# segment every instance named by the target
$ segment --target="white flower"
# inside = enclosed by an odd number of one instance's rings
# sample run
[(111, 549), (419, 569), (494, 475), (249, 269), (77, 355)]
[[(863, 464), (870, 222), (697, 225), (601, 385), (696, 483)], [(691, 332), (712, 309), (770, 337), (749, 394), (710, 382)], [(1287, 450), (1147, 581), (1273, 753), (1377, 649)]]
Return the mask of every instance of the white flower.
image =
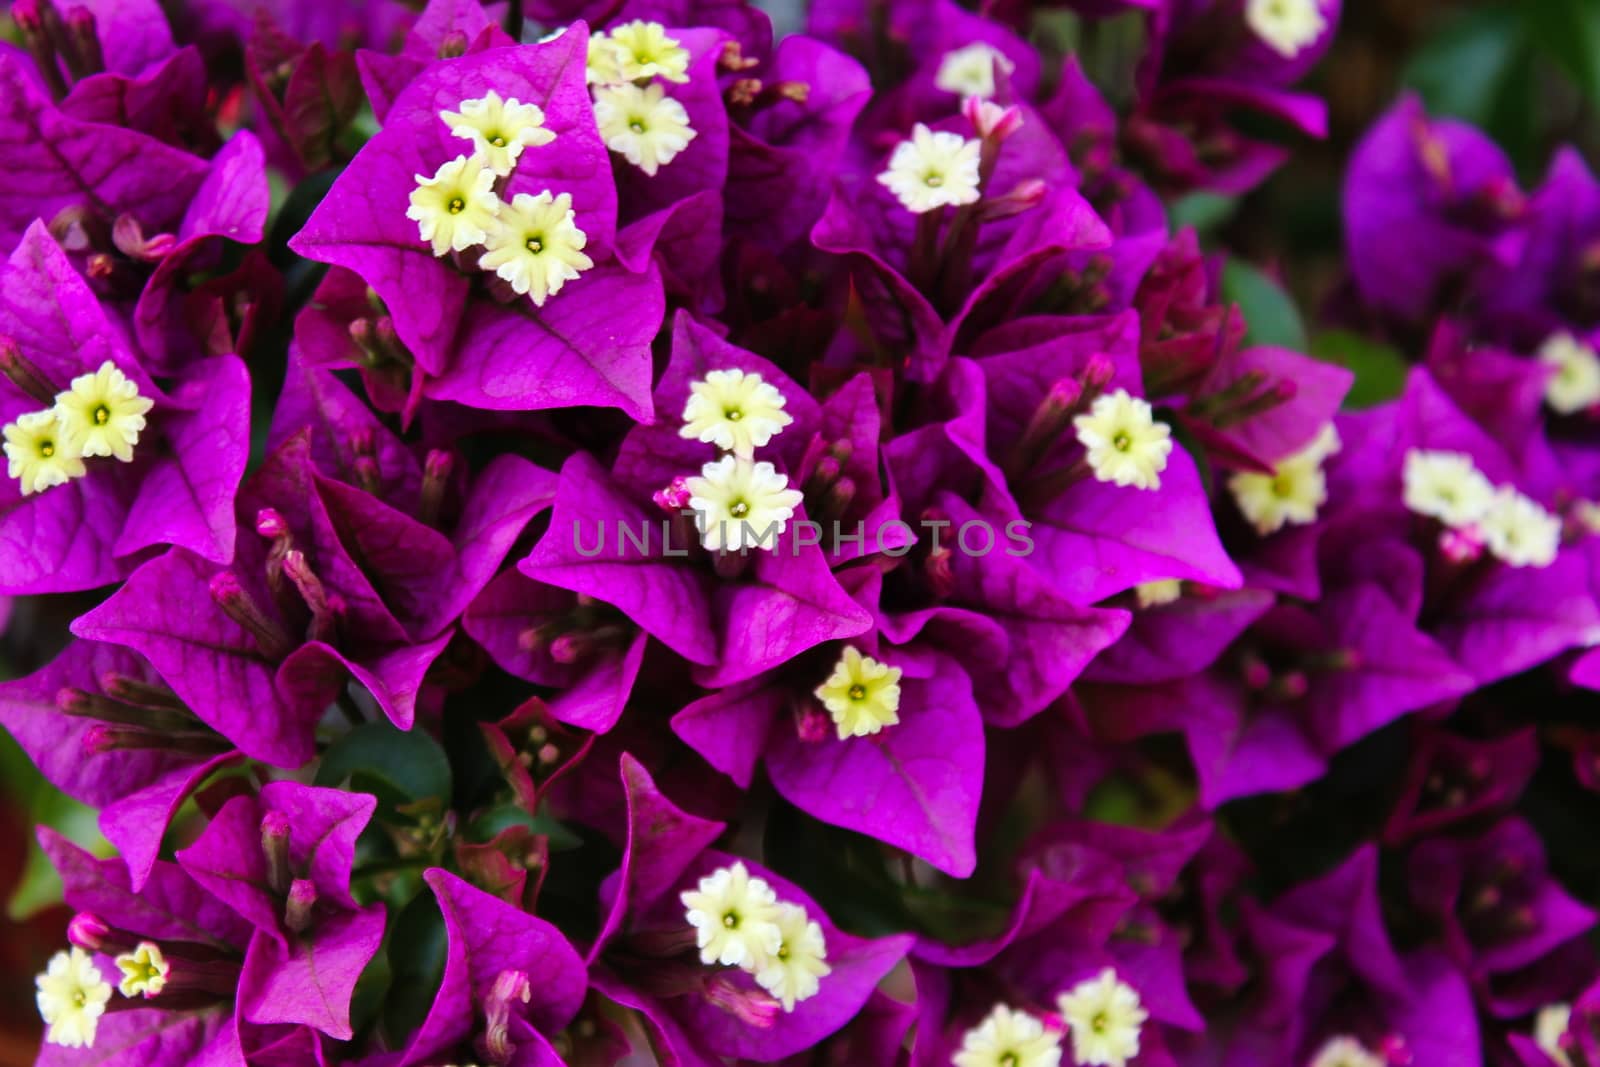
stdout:
[(1536, 1014), (1532, 1036), (1536, 1046), (1561, 1067), (1572, 1067), (1571, 1060), (1562, 1044), (1570, 1025), (1571, 1009), (1569, 1004), (1559, 1003), (1545, 1006)]
[(781, 913), (774, 891), (764, 879), (751, 877), (742, 861), (720, 869), (699, 880), (697, 889), (680, 893), (680, 899), (686, 910), (686, 920), (697, 931), (697, 942), (702, 963), (738, 966), (758, 972), (781, 946), (783, 934), (778, 924)]
[(952, 1058), (953, 1067), (1059, 1067), (1062, 1053), (1058, 1036), (1048, 1031), (1040, 1020), (1027, 1012), (1017, 1011), (999, 1003), (981, 1023), (964, 1034), (961, 1047)]
[(971, 96), (987, 99), (995, 94), (995, 70), (996, 66), (1009, 75), (1016, 67), (1002, 52), (983, 42), (977, 42), (948, 52), (943, 56), (935, 78), (936, 88), (965, 97)]
[(1327, 21), (1321, 9), (1320, 0), (1248, 0), (1245, 13), (1246, 20), (1252, 31), (1273, 49), (1286, 58), (1292, 59), (1305, 48), (1315, 43), (1327, 29)]
[(507, 281), (518, 294), (529, 295), (536, 306), (542, 307), (548, 298), (557, 294), (568, 281), (577, 279), (582, 271), (592, 268), (594, 262), (581, 250), (587, 245), (587, 236), (575, 223), (570, 194), (564, 192), (553, 196), (548, 189), (535, 196), (521, 192), (508, 204), (503, 204), (491, 223), (479, 265)]
[(1159, 474), (1164, 469), (1173, 446), (1169, 427), (1154, 420), (1152, 407), (1142, 399), (1131, 396), (1125, 389), (1097, 397), (1087, 414), (1077, 416), (1073, 423), (1078, 441), (1087, 448), (1087, 459), (1098, 480), (1146, 490), (1159, 489)]
[(738, 456), (751, 457), (755, 448), (762, 447), (794, 421), (785, 411), (786, 398), (776, 387), (765, 381), (759, 373), (733, 368), (709, 371), (703, 379), (693, 382), (682, 415), (684, 423), (679, 432), (682, 437), (713, 444)]
[(117, 956), (114, 961), (123, 974), (117, 989), (126, 997), (141, 995), (147, 999), (159, 995), (164, 988), (171, 969), (158, 945), (147, 941), (139, 944), (133, 952)]
[(663, 24), (638, 19), (612, 29), (609, 36), (615, 47), (621, 80), (630, 82), (655, 77), (678, 83), (690, 81), (687, 72), (691, 56), (674, 38), (667, 36)]
[(1057, 998), (1058, 1010), (1070, 1028), (1073, 1040), (1073, 1055), (1078, 1064), (1088, 1067), (1123, 1067), (1139, 1053), (1141, 1028), (1148, 1017), (1136, 992), (1118, 979), (1114, 970), (1107, 968), (1094, 978), (1085, 980)]
[(1486, 546), (1493, 555), (1514, 567), (1546, 567), (1554, 562), (1560, 547), (1562, 524), (1559, 518), (1549, 513), (1537, 503), (1509, 486), (1503, 486), (1494, 493), (1490, 507), (1478, 524)]
[(1308, 524), (1314, 521), (1327, 496), (1326, 480), (1321, 465), (1326, 457), (1338, 451), (1340, 444), (1335, 428), (1329, 423), (1309, 446), (1279, 463), (1273, 473), (1239, 472), (1230, 477), (1228, 485), (1242, 513), (1263, 536), (1277, 531), (1287, 524)]
[(610, 85), (619, 84), (626, 80), (622, 77), (621, 68), (624, 54), (622, 48), (605, 33), (595, 33), (589, 39), (586, 61), (586, 80), (589, 85)]
[(1407, 451), (1403, 467), (1404, 504), (1415, 513), (1436, 518), (1453, 527), (1470, 525), (1482, 519), (1493, 501), (1494, 487), (1476, 467), (1471, 457), (1463, 452), (1415, 450)]
[(58, 414), (53, 409), (20, 415), (15, 421), (4, 426), (3, 432), (8, 476), (19, 480), (23, 496), (63, 484), (87, 472), (79, 452), (73, 448), (62, 431)]
[(1135, 595), (1140, 609), (1147, 609), (1172, 603), (1180, 599), (1182, 595), (1182, 581), (1178, 579), (1149, 581), (1135, 586)]
[(452, 251), (463, 251), (483, 242), (501, 204), (493, 190), (496, 174), (478, 156), (462, 156), (442, 165), (432, 178), (415, 174), (417, 186), (410, 195), (407, 217), (417, 222), (421, 239), (430, 242), (435, 256), (446, 256)]
[(686, 110), (680, 102), (666, 95), (659, 84), (653, 82), (642, 89), (631, 83), (599, 87), (594, 90), (594, 113), (601, 138), (609, 149), (620, 154), (648, 175), (653, 176), (686, 149), (696, 135)]
[(914, 128), (912, 137), (896, 146), (886, 170), (878, 175), (878, 181), (889, 189), (907, 209), (915, 213), (922, 213), (948, 205), (956, 206), (974, 203), (980, 199), (980, 143), (947, 131), (935, 132), (919, 122)]
[(801, 492), (789, 488), (786, 476), (777, 472), (770, 462), (757, 462), (733, 456), (724, 456), (721, 460), (704, 465), (700, 476), (687, 478), (686, 487), (691, 494), (689, 505), (695, 511), (704, 547), (711, 550), (737, 551), (750, 547), (772, 550), (804, 496)]
[(75, 947), (54, 954), (45, 972), (36, 977), (36, 1000), (39, 1011), (47, 1026), (45, 1042), (73, 1049), (93, 1047), (98, 1023), (112, 994), (112, 987), (102, 976), (92, 957), (81, 948)]
[(442, 111), (439, 116), (451, 129), (452, 135), (472, 141), (476, 153), (496, 175), (505, 176), (510, 174), (524, 148), (547, 144), (555, 139), (555, 133), (544, 127), (545, 114), (537, 105), (520, 103), (516, 98), (504, 99), (492, 88), (482, 97), (461, 102), (458, 112)]
[(770, 994), (782, 1002), (786, 1012), (792, 1012), (796, 1003), (810, 998), (819, 991), (821, 978), (831, 973), (831, 968), (826, 962), (826, 947), (824, 934), (819, 924), (809, 918), (805, 908), (795, 904), (780, 903), (777, 924), (780, 934), (779, 944), (756, 974), (756, 981)]
[(57, 394), (55, 410), (62, 437), (69, 447), (83, 456), (114, 456), (122, 462), (132, 462), (133, 449), (146, 425), (145, 415), (153, 405), (152, 399), (140, 395), (137, 385), (108, 359), (94, 372), (72, 378), (68, 390)]
[(1307, 1067), (1387, 1067), (1387, 1061), (1370, 1051), (1358, 1041), (1348, 1036), (1339, 1036), (1331, 1039), (1322, 1045)]
[(1554, 368), (1546, 386), (1545, 399), (1551, 409), (1562, 415), (1576, 414), (1600, 403), (1600, 356), (1593, 347), (1566, 333), (1551, 336), (1540, 349), (1538, 355), (1541, 362)]
[(834, 721), (839, 739), (871, 735), (899, 722), (898, 709), (900, 703), (902, 670), (862, 655), (855, 647), (847, 645), (829, 678), (814, 690), (815, 696), (822, 702)]

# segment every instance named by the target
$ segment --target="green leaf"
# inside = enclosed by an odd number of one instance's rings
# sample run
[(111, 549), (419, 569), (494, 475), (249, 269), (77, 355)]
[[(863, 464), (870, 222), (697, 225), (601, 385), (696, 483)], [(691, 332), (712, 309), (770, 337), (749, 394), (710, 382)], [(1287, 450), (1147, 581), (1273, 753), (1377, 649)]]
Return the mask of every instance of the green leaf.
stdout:
[(324, 755), (315, 780), (318, 786), (335, 787), (349, 778), (352, 788), (373, 793), (389, 807), (435, 798), (449, 803), (452, 783), (450, 764), (442, 748), (422, 730), (401, 731), (385, 721), (365, 723), (339, 738)]
[[(1516, 11), (1506, 6), (1490, 6), (1468, 12), (1431, 35), (1402, 72), (1402, 82), (1420, 93), (1430, 114), (1457, 116), (1482, 127), (1488, 124), (1508, 75), (1526, 43), (1523, 25)], [(1531, 10), (1545, 6), (1545, 0), (1525, 6)], [(1557, 6), (1564, 0), (1551, 0)]]
[(1195, 192), (1174, 200), (1168, 206), (1168, 213), (1172, 228), (1176, 230), (1191, 228), (1201, 235), (1212, 233), (1231, 220), (1238, 209), (1238, 198), (1203, 192)]
[(507, 803), (487, 810), (477, 816), (469, 826), (469, 834), (476, 842), (487, 842), (504, 830), (512, 826), (524, 826), (534, 833), (546, 837), (551, 852), (568, 850), (581, 846), (582, 840), (562, 823), (546, 814), (531, 815), (515, 803)]
[(1409, 366), (1400, 350), (1356, 333), (1339, 330), (1320, 334), (1311, 342), (1310, 351), (1316, 358), (1345, 367), (1355, 373), (1355, 380), (1344, 402), (1345, 408), (1354, 409), (1370, 407), (1392, 399), (1403, 391)]
[[(20, 747), (8, 733), (0, 729), (0, 786), (26, 816), (29, 823), (47, 825), (72, 841), (100, 856), (109, 856), (113, 850), (98, 831), (96, 811), (62, 793), (45, 780)], [(35, 841), (30, 839), (26, 859), (5, 910), (10, 920), (21, 921), (60, 901), (63, 890), (58, 875)]]
[(1242, 261), (1235, 259), (1229, 261), (1224, 269), (1222, 281), (1222, 293), (1224, 300), (1238, 305), (1245, 319), (1247, 330), (1245, 341), (1247, 345), (1270, 345), (1304, 352), (1307, 344), (1306, 330), (1294, 301), (1279, 283), (1258, 269)]
[(1571, 78), (1581, 92), (1592, 102), (1600, 105), (1600, 6), (1592, 0), (1539, 0), (1518, 5), (1529, 35), (1541, 50), (1554, 60)]
[(391, 922), (388, 937), (387, 955), (391, 980), (384, 1006), (384, 1029), (392, 1047), (402, 1045), (426, 1016), (442, 980), (447, 950), (447, 937), (442, 915), (432, 892), (423, 891), (416, 894)]

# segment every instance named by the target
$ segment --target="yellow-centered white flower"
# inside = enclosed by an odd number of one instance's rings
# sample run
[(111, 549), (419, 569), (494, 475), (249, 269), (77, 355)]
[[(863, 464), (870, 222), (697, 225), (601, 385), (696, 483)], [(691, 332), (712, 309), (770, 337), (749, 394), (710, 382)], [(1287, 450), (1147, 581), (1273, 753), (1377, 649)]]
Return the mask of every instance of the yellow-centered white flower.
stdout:
[(680, 894), (687, 921), (696, 931), (702, 963), (737, 966), (757, 972), (780, 948), (783, 938), (779, 923), (781, 910), (771, 886), (763, 879), (751, 876), (743, 862), (736, 862), (700, 879), (697, 888)]
[(608, 149), (621, 155), (648, 175), (653, 176), (685, 150), (696, 135), (686, 110), (680, 102), (666, 95), (660, 84), (653, 82), (643, 88), (630, 83), (597, 87), (593, 92), (595, 116), (599, 132)]
[(505, 99), (491, 88), (483, 97), (462, 101), (458, 111), (441, 111), (440, 118), (451, 128), (452, 135), (472, 141), (476, 155), (498, 176), (509, 176), (525, 147), (533, 147), (549, 143), (555, 139), (555, 133), (544, 127), (545, 114), (537, 105), (519, 102), (516, 98)]
[(799, 491), (789, 488), (786, 476), (777, 472), (770, 462), (757, 462), (731, 455), (703, 466), (701, 475), (686, 479), (690, 506), (696, 513), (703, 546), (710, 550), (738, 551), (747, 548), (773, 550), (804, 495)]
[(108, 359), (96, 371), (73, 378), (68, 389), (56, 395), (55, 412), (63, 437), (69, 448), (86, 457), (110, 455), (123, 462), (132, 462), (134, 447), (146, 425), (145, 415), (153, 405), (152, 399), (140, 395), (137, 385)]
[(898, 709), (900, 703), (902, 670), (861, 654), (855, 647), (846, 645), (830, 677), (813, 691), (832, 717), (839, 739), (872, 735), (899, 722)]
[(1072, 1032), (1074, 1060), (1084, 1067), (1123, 1067), (1139, 1054), (1141, 1029), (1148, 1017), (1136, 991), (1118, 979), (1114, 969), (1107, 968), (1095, 977), (1081, 982), (1057, 998), (1058, 1010)]
[(147, 999), (159, 995), (165, 987), (171, 969), (160, 948), (155, 943), (146, 941), (139, 944), (134, 951), (117, 956), (114, 961), (123, 976), (117, 988), (126, 997), (142, 996)]
[(977, 1025), (964, 1033), (961, 1047), (952, 1058), (953, 1067), (1060, 1067), (1062, 1052), (1058, 1036), (1047, 1030), (1040, 1019), (1028, 1013), (999, 1004)]
[(462, 251), (483, 243), (500, 207), (500, 201), (492, 189), (497, 175), (479, 156), (460, 156), (442, 165), (432, 177), (415, 174), (416, 187), (410, 195), (407, 217), (417, 223), (421, 239), (431, 244), (434, 255), (442, 257), (453, 251)]
[(958, 206), (974, 203), (980, 199), (980, 142), (946, 131), (936, 132), (920, 122), (914, 128), (911, 138), (896, 145), (886, 169), (876, 179), (891, 191), (908, 210), (919, 214), (946, 206)]
[(1138, 605), (1142, 610), (1174, 603), (1182, 597), (1182, 581), (1178, 579), (1149, 581), (1135, 586), (1135, 593)]
[(1251, 30), (1270, 47), (1284, 57), (1291, 59), (1318, 40), (1327, 28), (1327, 20), (1321, 8), (1321, 0), (1247, 0), (1245, 19)]
[(1305, 449), (1281, 461), (1271, 474), (1256, 472), (1238, 472), (1229, 477), (1229, 488), (1242, 514), (1264, 536), (1277, 531), (1287, 524), (1309, 524), (1315, 520), (1319, 509), (1327, 500), (1327, 487), (1322, 465), (1325, 459), (1339, 450), (1340, 443), (1336, 430), (1329, 423)]
[(92, 957), (80, 947), (56, 953), (49, 962), (45, 971), (36, 978), (36, 1003), (46, 1025), (45, 1042), (69, 1048), (87, 1048), (93, 1046), (99, 1021), (112, 994), (112, 987), (102, 976)]
[(1348, 1036), (1338, 1036), (1324, 1042), (1307, 1067), (1386, 1067), (1387, 1061), (1369, 1050), (1357, 1040)]
[(1562, 415), (1576, 414), (1600, 403), (1600, 356), (1592, 346), (1569, 334), (1561, 333), (1548, 338), (1537, 353), (1541, 362), (1553, 368), (1546, 385), (1545, 400), (1551, 409)]
[(779, 903), (776, 924), (781, 935), (778, 945), (754, 975), (758, 984), (783, 1004), (785, 1012), (792, 1012), (796, 1003), (816, 995), (820, 988), (820, 979), (831, 973), (831, 968), (825, 961), (827, 956), (825, 937), (819, 923), (810, 919), (804, 907), (790, 903)]
[(624, 82), (621, 72), (623, 49), (605, 33), (595, 33), (589, 39), (586, 61), (586, 82), (590, 85), (613, 85)]
[(63, 432), (58, 414), (54, 409), (23, 414), (3, 428), (3, 434), (8, 476), (19, 481), (24, 497), (64, 483), (87, 473), (81, 455), (70, 443)]
[(1559, 1003), (1546, 1006), (1539, 1011), (1535, 1018), (1532, 1036), (1537, 1047), (1561, 1067), (1572, 1067), (1571, 1060), (1562, 1044), (1570, 1025), (1571, 1009), (1569, 1004)]
[(1486, 515), (1494, 499), (1494, 487), (1478, 469), (1470, 456), (1462, 452), (1412, 449), (1406, 453), (1403, 466), (1404, 505), (1415, 513), (1439, 519), (1448, 526), (1459, 527), (1475, 524)]
[(1144, 400), (1120, 389), (1095, 399), (1088, 413), (1076, 417), (1073, 423), (1077, 439), (1087, 450), (1087, 460), (1097, 479), (1124, 487), (1132, 486), (1144, 490), (1154, 490), (1160, 487), (1159, 473), (1164, 470), (1173, 445), (1169, 426), (1155, 420), (1151, 406)]
[(703, 379), (693, 382), (682, 415), (684, 423), (679, 432), (681, 437), (711, 444), (742, 457), (752, 457), (754, 449), (767, 444), (794, 420), (785, 410), (787, 398), (757, 372), (747, 373), (738, 368), (709, 371)]
[(630, 82), (659, 77), (672, 82), (683, 83), (689, 80), (687, 72), (691, 57), (675, 38), (668, 36), (662, 24), (643, 20), (635, 20), (610, 30), (609, 36), (616, 49), (620, 80)]
[(1488, 510), (1478, 523), (1485, 545), (1494, 556), (1514, 567), (1546, 567), (1554, 562), (1559, 551), (1562, 532), (1562, 521), (1534, 501), (1510, 486), (1501, 486), (1494, 494)]
[(479, 265), (507, 281), (518, 294), (527, 295), (540, 307), (583, 271), (593, 267), (593, 261), (583, 252), (588, 236), (576, 224), (570, 194), (563, 192), (555, 196), (548, 189), (536, 195), (518, 193), (510, 203), (503, 203), (490, 224)]
[(1008, 74), (1015, 69), (1015, 65), (1002, 52), (983, 42), (977, 42), (948, 52), (942, 58), (935, 77), (936, 88), (965, 97), (974, 96), (984, 99), (992, 98), (996, 89), (996, 67)]

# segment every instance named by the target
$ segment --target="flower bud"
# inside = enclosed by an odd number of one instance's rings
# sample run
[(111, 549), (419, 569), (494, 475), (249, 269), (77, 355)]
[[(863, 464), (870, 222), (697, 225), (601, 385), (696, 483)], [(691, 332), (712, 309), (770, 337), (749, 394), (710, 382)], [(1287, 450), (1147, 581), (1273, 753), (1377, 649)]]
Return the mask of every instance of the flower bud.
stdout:
[(311, 925), (314, 908), (318, 898), (315, 886), (307, 879), (293, 879), (286, 898), (284, 917), (284, 924), (288, 930), (298, 933), (304, 932)]

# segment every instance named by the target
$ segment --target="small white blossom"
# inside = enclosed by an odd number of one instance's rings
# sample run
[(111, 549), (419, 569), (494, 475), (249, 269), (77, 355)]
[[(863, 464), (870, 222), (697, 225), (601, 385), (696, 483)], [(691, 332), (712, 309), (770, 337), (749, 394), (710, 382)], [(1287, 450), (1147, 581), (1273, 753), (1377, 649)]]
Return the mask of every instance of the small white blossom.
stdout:
[(13, 422), (5, 425), (3, 431), (8, 476), (19, 481), (24, 496), (62, 484), (87, 473), (81, 455), (71, 444), (62, 430), (58, 414), (53, 410), (23, 414)]
[(117, 987), (124, 997), (142, 996), (147, 999), (158, 996), (165, 987), (171, 968), (158, 945), (147, 941), (139, 944), (134, 951), (117, 956), (114, 961), (123, 976)]
[(593, 266), (593, 262), (582, 250), (587, 244), (587, 235), (575, 224), (570, 193), (551, 194), (548, 189), (536, 196), (521, 192), (508, 204), (503, 204), (491, 223), (479, 265), (507, 281), (518, 294), (527, 295), (540, 307), (566, 284)]
[(1554, 562), (1559, 550), (1562, 531), (1562, 522), (1534, 501), (1509, 486), (1503, 486), (1494, 493), (1490, 507), (1478, 524), (1486, 546), (1498, 558), (1514, 567), (1546, 567)]
[(1002, 52), (983, 42), (975, 43), (947, 52), (942, 58), (934, 80), (938, 89), (965, 97), (972, 96), (987, 99), (994, 95), (996, 88), (995, 67), (1008, 74), (1015, 70), (1015, 65)]
[(855, 647), (847, 645), (829, 678), (813, 692), (829, 712), (836, 726), (839, 739), (872, 735), (899, 722), (898, 709), (900, 703), (902, 670), (862, 655)]
[(1387, 1067), (1387, 1061), (1369, 1050), (1357, 1040), (1348, 1036), (1339, 1036), (1331, 1039), (1323, 1044), (1308, 1065), (1308, 1067)]
[(687, 72), (691, 57), (676, 39), (668, 36), (662, 24), (638, 19), (610, 30), (609, 37), (615, 47), (621, 81), (631, 82), (656, 77), (679, 83), (690, 81)]
[(1569, 334), (1563, 333), (1550, 337), (1540, 349), (1538, 355), (1541, 362), (1553, 368), (1546, 385), (1545, 400), (1551, 409), (1562, 415), (1576, 414), (1600, 403), (1600, 356), (1592, 346)]
[(1038, 1018), (1026, 1012), (1014, 1010), (1003, 1004), (997, 1005), (981, 1023), (964, 1033), (961, 1047), (952, 1058), (953, 1067), (1057, 1067), (1061, 1063), (1062, 1053), (1058, 1036), (1047, 1030)]
[(1405, 506), (1415, 513), (1436, 518), (1453, 528), (1473, 524), (1484, 518), (1493, 500), (1495, 488), (1476, 467), (1471, 457), (1465, 453), (1414, 449), (1407, 452), (1403, 467), (1404, 499)]
[(1159, 473), (1165, 469), (1173, 445), (1169, 426), (1154, 420), (1152, 407), (1144, 400), (1119, 389), (1095, 399), (1088, 413), (1076, 417), (1073, 423), (1078, 441), (1087, 449), (1087, 460), (1098, 480), (1145, 490), (1159, 489)]
[(586, 80), (589, 85), (614, 85), (624, 82), (622, 75), (623, 49), (605, 33), (594, 33), (589, 40), (586, 61)]
[(1178, 579), (1149, 581), (1135, 586), (1135, 595), (1140, 609), (1148, 609), (1173, 603), (1182, 597), (1182, 581)]
[(411, 193), (407, 217), (417, 222), (421, 239), (431, 244), (434, 255), (442, 257), (453, 251), (463, 251), (484, 242), (501, 203), (492, 189), (497, 175), (477, 155), (470, 157), (462, 156), (442, 165), (432, 177), (414, 175), (417, 186)]
[(948, 205), (957, 206), (974, 203), (980, 199), (980, 142), (946, 131), (935, 132), (919, 122), (914, 128), (912, 137), (896, 146), (885, 171), (879, 174), (877, 180), (891, 191), (908, 210), (919, 214)]
[(703, 379), (693, 382), (682, 415), (684, 423), (679, 432), (681, 437), (715, 445), (738, 456), (750, 458), (755, 448), (762, 447), (794, 421), (785, 410), (786, 398), (776, 387), (764, 380), (761, 374), (734, 368), (709, 371)]
[(555, 139), (555, 133), (544, 127), (545, 115), (541, 108), (531, 103), (521, 103), (516, 98), (504, 99), (495, 90), (489, 90), (483, 97), (464, 101), (459, 105), (460, 111), (444, 111), (439, 114), (455, 136), (472, 141), (475, 152), (497, 176), (510, 175), (524, 148), (547, 144)]
[(1532, 1036), (1537, 1047), (1561, 1067), (1572, 1067), (1572, 1063), (1562, 1043), (1570, 1026), (1571, 1008), (1569, 1004), (1559, 1003), (1545, 1006), (1536, 1014)]
[(132, 462), (133, 449), (146, 425), (145, 415), (153, 405), (152, 399), (140, 395), (137, 385), (108, 359), (95, 372), (74, 377), (67, 390), (57, 394), (55, 412), (63, 438), (69, 447), (83, 456), (113, 456), (121, 462)]
[(703, 545), (708, 549), (734, 551), (752, 547), (771, 551), (804, 497), (800, 491), (788, 488), (787, 476), (777, 472), (770, 462), (757, 462), (729, 455), (704, 466), (700, 476), (688, 478), (685, 485), (691, 495), (689, 505), (696, 512)]
[(44, 1042), (68, 1048), (88, 1048), (93, 1046), (99, 1021), (112, 994), (112, 987), (102, 976), (92, 957), (81, 948), (75, 947), (54, 954), (45, 972), (36, 977), (36, 1000), (39, 1012), (47, 1026)]
[(621, 155), (651, 177), (685, 150), (696, 135), (686, 110), (680, 102), (666, 95), (660, 84), (653, 82), (642, 89), (631, 83), (599, 87), (594, 90), (594, 111), (599, 133), (607, 148)]
[(689, 925), (695, 928), (702, 963), (738, 966), (758, 972), (781, 946), (783, 934), (778, 924), (781, 913), (774, 891), (764, 879), (752, 877), (743, 862), (737, 862), (700, 879), (697, 888), (680, 894)]
[(1286, 524), (1309, 524), (1315, 520), (1319, 508), (1326, 502), (1327, 490), (1322, 464), (1326, 457), (1338, 451), (1340, 444), (1335, 428), (1330, 423), (1309, 446), (1279, 463), (1273, 473), (1239, 472), (1230, 477), (1228, 486), (1241, 512), (1263, 536), (1276, 532)]
[(1057, 998), (1058, 1010), (1070, 1028), (1073, 1041), (1073, 1055), (1078, 1064), (1088, 1067), (1123, 1067), (1139, 1053), (1141, 1029), (1148, 1017), (1137, 993), (1118, 979), (1114, 970), (1106, 968), (1097, 977), (1085, 980)]
[(1327, 27), (1327, 20), (1321, 8), (1321, 0), (1247, 0), (1245, 15), (1247, 23), (1253, 32), (1281, 56), (1291, 59), (1321, 38)]
[(780, 903), (776, 924), (780, 932), (779, 944), (755, 975), (757, 982), (771, 995), (781, 1001), (786, 1012), (792, 1012), (796, 1003), (816, 995), (820, 988), (820, 979), (831, 973), (831, 967), (825, 962), (827, 953), (824, 934), (818, 922), (810, 920), (804, 907), (789, 903)]

